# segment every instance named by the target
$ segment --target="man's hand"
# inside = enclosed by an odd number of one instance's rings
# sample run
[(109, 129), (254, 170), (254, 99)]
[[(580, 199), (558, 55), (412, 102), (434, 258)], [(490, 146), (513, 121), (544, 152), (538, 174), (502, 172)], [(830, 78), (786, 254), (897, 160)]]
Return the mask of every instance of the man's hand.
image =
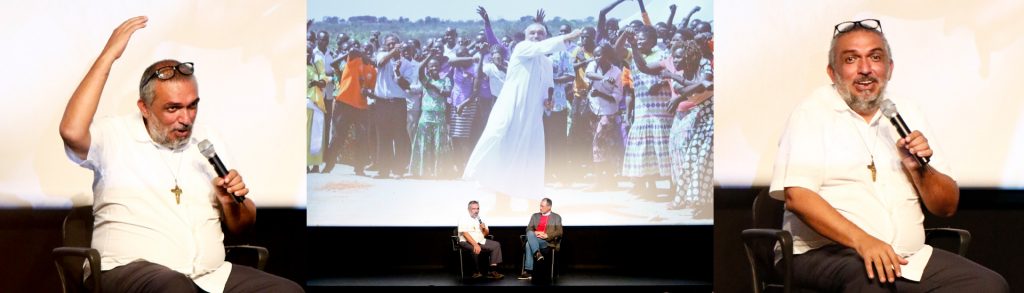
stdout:
[(909, 263), (907, 260), (897, 255), (889, 244), (887, 244), (869, 235), (865, 235), (866, 238), (858, 241), (854, 248), (863, 259), (866, 271), (868, 275), (869, 279), (874, 279), (877, 271), (878, 281), (885, 282), (891, 283), (901, 276), (901, 269), (900, 265), (905, 265)]
[(577, 29), (565, 35), (565, 39), (566, 41), (575, 39), (582, 35), (583, 31), (582, 29)]
[(134, 32), (146, 26), (148, 18), (144, 16), (137, 16), (127, 20), (114, 29), (104, 48), (69, 100), (60, 123), (60, 134), (63, 141), (79, 158), (84, 160), (88, 154), (91, 142), (91, 134), (89, 129), (99, 103), (100, 97), (114, 61), (120, 57), (124, 51), (130, 38)]
[(903, 151), (900, 152), (904, 167), (908, 170), (915, 171), (921, 167), (919, 163), (909, 154), (914, 154), (922, 158), (927, 158), (932, 156), (933, 152), (930, 148), (927, 138), (919, 131), (916, 130), (908, 134), (906, 138), (902, 138), (897, 141), (897, 148)]
[(250, 190), (246, 186), (242, 178), (236, 170), (232, 169), (226, 176), (222, 178), (220, 177), (214, 178), (213, 182), (218, 200), (223, 204), (229, 204), (235, 202), (234, 196), (246, 196)]
[(111, 58), (110, 60), (116, 60), (122, 55), (130, 38), (134, 32), (146, 26), (149, 17), (143, 16), (138, 16), (129, 19), (124, 22), (113, 31), (106, 45), (101, 54), (101, 56), (105, 56)]
[(481, 247), (476, 243), (472, 243), (473, 247), (472, 252), (473, 250), (473, 254), (480, 254), (481, 250)]
[(489, 23), (489, 17), (487, 12), (482, 6), (478, 6), (477, 11), (477, 12), (481, 17), (485, 24), (488, 23)]

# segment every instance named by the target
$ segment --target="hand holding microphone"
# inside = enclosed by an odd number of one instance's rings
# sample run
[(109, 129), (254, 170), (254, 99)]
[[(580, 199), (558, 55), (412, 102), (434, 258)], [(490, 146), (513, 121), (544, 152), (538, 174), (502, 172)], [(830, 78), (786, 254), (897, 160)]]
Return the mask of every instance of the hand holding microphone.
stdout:
[(901, 147), (911, 145), (914, 140), (921, 139), (925, 149), (915, 152), (912, 147), (908, 147), (908, 151), (910, 154), (918, 163), (922, 167), (926, 166), (930, 161), (931, 151), (927, 144), (927, 140), (918, 132), (912, 132), (898, 112), (897, 112), (895, 104), (890, 100), (886, 99), (881, 102), (881, 108), (883, 115), (887, 117), (896, 129), (905, 142)]
[[(212, 166), (213, 166), (219, 177), (227, 179), (229, 172), (217, 155), (212, 144), (207, 140), (203, 140), (198, 145), (200, 151), (209, 161)], [(240, 195), (236, 195), (237, 191), (231, 194), (237, 203), (243, 203), (245, 200), (245, 195), (247, 191), (242, 185), (245, 192)]]

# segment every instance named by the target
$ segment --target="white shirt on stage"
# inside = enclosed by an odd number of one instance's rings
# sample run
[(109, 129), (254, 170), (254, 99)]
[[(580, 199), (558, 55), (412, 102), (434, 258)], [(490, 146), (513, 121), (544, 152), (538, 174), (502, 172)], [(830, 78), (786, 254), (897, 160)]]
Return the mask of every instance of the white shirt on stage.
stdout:
[[(208, 138), (222, 155), (225, 147), (218, 139), (195, 126), (188, 144), (174, 151), (156, 144), (148, 134), (140, 112), (128, 115), (98, 119), (90, 126), (91, 142), (87, 157), (84, 161), (65, 145), (65, 149), (69, 158), (80, 165), (94, 171), (93, 200), (94, 227), (91, 245), (101, 254), (101, 270), (106, 271), (136, 261), (143, 260), (162, 265), (188, 276), (203, 289), (210, 292), (222, 291), (231, 270), (231, 264), (225, 261), (219, 202), (213, 189), (212, 179), (217, 176), (209, 161), (198, 151), (197, 142)], [(177, 186), (182, 190), (179, 204), (171, 190)]]
[(472, 218), (468, 213), (464, 216), (459, 218), (458, 225), (458, 235), (460, 242), (467, 241), (464, 236), (462, 232), (468, 232), (470, 236), (479, 244), (486, 244), (486, 238), (483, 234), (483, 230), (479, 226), (481, 222), (478, 218)]
[(520, 198), (539, 199), (543, 197), (545, 156), (543, 122), (544, 102), (548, 95), (547, 89), (553, 86), (553, 72), (552, 61), (544, 55), (566, 49), (563, 35), (537, 42), (525, 41), (519, 43), (511, 53), (505, 82), (491, 112), (488, 122), (468, 161), (463, 178), (477, 181), (482, 188)]
[[(896, 145), (899, 135), (891, 123), (878, 111), (870, 122), (866, 122), (844, 102), (833, 87), (827, 86), (818, 89), (793, 111), (780, 141), (769, 194), (776, 199), (785, 200), (784, 187), (802, 187), (817, 193), (844, 217), (872, 236), (891, 245), (895, 252), (905, 258), (912, 257), (909, 265), (902, 268), (903, 275), (909, 279), (916, 275), (919, 279), (932, 249), (926, 245), (923, 225), (924, 217), (916, 189), (905, 173)], [(909, 126), (928, 137), (933, 156), (929, 165), (945, 175), (953, 176), (938, 143), (929, 134), (933, 133), (917, 108), (907, 101), (889, 98), (898, 106), (899, 112)], [(834, 243), (809, 227), (788, 209), (784, 215), (783, 228), (793, 233), (793, 254), (799, 254)], [(873, 180), (869, 166), (873, 161), (877, 170), (877, 181)]]

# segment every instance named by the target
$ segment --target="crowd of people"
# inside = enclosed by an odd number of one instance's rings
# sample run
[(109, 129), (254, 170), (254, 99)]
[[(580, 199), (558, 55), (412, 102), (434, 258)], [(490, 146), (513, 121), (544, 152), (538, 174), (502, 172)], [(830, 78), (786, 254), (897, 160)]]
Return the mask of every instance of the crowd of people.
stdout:
[(646, 17), (619, 26), (619, 20), (605, 16), (625, 0), (617, 0), (600, 10), (597, 25), (574, 29), (566, 22), (549, 34), (542, 9), (533, 20), (544, 33), (540, 38), (519, 33), (499, 37), (492, 27), (488, 13), (482, 6), (476, 9), (484, 25), (480, 31), (467, 34), (449, 26), (435, 38), (402, 40), (402, 32), (370, 32), (366, 41), (352, 38), (355, 32), (316, 30), (313, 21), (308, 22), (307, 47), (307, 173), (331, 173), (338, 162), (351, 165), (355, 174), (365, 176), (367, 171), (376, 172), (374, 178), (395, 178), (456, 179), (473, 170), (477, 144), (495, 118), (514, 114), (501, 111), (535, 111), (531, 108), (495, 107), (503, 90), (515, 90), (505, 86), (510, 63), (515, 65), (524, 41), (563, 37), (565, 48), (544, 52), (552, 72), (530, 72), (530, 78), (542, 78), (547, 95), (526, 98), (543, 101), (542, 114), (543, 127), (519, 131), (543, 133), (543, 156), (534, 160), (543, 163), (543, 181), (549, 184), (589, 184), (587, 191), (616, 191), (624, 180), (632, 184), (631, 193), (647, 197), (665, 192), (656, 184), (667, 179), (674, 198), (669, 207), (711, 211), (712, 194), (713, 74), (713, 35), (710, 21), (691, 18), (701, 7), (695, 7), (675, 25), (676, 4), (667, 8), (672, 12), (666, 22), (653, 23)]

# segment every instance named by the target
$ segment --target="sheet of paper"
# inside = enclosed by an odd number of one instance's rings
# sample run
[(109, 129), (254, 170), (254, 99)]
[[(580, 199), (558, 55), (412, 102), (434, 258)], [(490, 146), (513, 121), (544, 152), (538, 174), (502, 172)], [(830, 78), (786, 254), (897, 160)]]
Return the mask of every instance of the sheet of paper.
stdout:
[(918, 252), (906, 258), (908, 265), (901, 265), (901, 277), (908, 280), (918, 282), (921, 280), (924, 270), (933, 251), (932, 247), (928, 245), (924, 245)]

